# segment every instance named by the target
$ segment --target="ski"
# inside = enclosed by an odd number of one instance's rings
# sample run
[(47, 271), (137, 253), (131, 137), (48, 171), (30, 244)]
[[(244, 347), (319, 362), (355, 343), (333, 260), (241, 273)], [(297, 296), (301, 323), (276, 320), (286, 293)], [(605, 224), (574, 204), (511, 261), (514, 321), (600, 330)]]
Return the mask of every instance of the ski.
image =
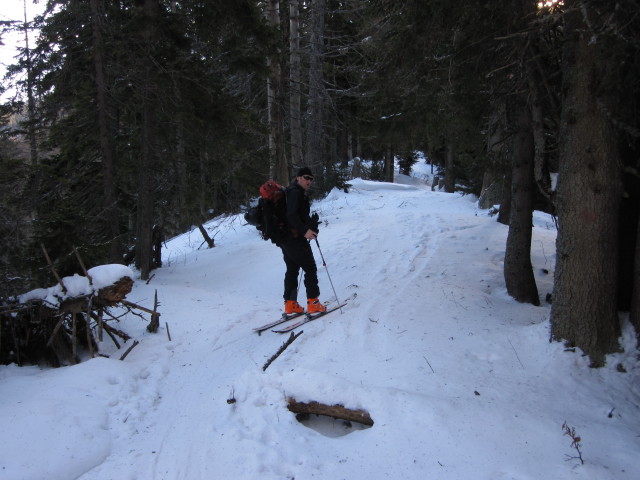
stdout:
[(281, 317), (277, 320), (261, 326), (254, 328), (253, 331), (259, 334), (264, 331), (272, 328), (280, 324), (285, 322), (299, 317), (305, 314), (305, 311), (300, 313), (296, 313), (288, 315), (283, 313)]
[[(259, 334), (264, 331), (287, 321), (292, 320), (306, 314), (306, 312), (300, 312), (302, 313), (297, 313), (286, 315), (288, 314), (283, 313), (279, 319), (277, 320), (261, 326), (253, 328), (253, 331)], [(329, 301), (323, 303), (327, 308)]]
[(305, 314), (305, 317), (299, 321), (287, 326), (277, 330), (272, 330), (273, 332), (278, 333), (286, 333), (291, 331), (309, 322), (342, 308), (346, 305), (346, 301), (345, 303), (335, 306), (329, 308), (324, 312), (312, 315), (310, 314)]

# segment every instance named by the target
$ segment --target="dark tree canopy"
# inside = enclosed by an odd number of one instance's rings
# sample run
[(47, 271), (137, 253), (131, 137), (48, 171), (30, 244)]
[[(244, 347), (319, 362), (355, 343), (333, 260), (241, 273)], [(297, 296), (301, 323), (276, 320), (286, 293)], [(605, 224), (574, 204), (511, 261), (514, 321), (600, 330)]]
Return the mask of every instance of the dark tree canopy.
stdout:
[[(131, 0), (105, 1), (49, 0), (45, 14), (27, 29), (31, 40), (7, 75), (6, 86), (16, 83), (21, 96), (2, 107), (3, 114), (20, 113), (19, 127), (3, 131), (0, 147), (6, 213), (1, 220), (6, 279), (13, 270), (29, 283), (41, 273), (40, 244), (45, 244), (63, 274), (75, 269), (70, 251), (75, 245), (91, 264), (120, 259), (135, 246), (136, 265), (148, 275), (152, 229), (171, 236), (220, 214), (236, 212), (256, 195), (257, 187), (271, 174), (284, 183), (300, 162), (309, 163), (316, 173), (317, 195), (347, 183), (354, 158), (372, 160), (371, 178), (392, 180), (395, 160), (406, 173), (422, 150), (436, 169), (444, 190), (487, 195), (501, 205), (500, 221), (510, 226), (504, 275), (508, 290), (517, 300), (537, 304), (538, 296), (530, 260), (531, 215), (534, 208), (558, 215), (559, 253), (552, 320), (555, 339), (581, 347), (598, 364), (617, 345), (617, 311), (631, 311), (631, 321), (640, 328), (640, 259), (638, 241), (638, 176), (639, 8), (636, 1), (565, 0), (542, 8), (534, 1), (424, 0), (313, 0), (309, 2), (270, 0)], [(604, 242), (589, 240), (588, 229), (572, 228), (571, 214), (587, 209), (614, 220), (597, 225)], [(594, 313), (571, 314), (598, 287), (604, 294), (599, 310), (611, 325), (600, 325)], [(581, 272), (586, 259), (567, 260), (572, 241), (597, 252), (598, 269)], [(590, 134), (581, 122), (585, 111), (598, 131)], [(585, 188), (596, 196), (603, 202), (582, 203)], [(1, 22), (0, 28), (26, 28), (22, 23)], [(583, 286), (569, 279), (587, 277)]]

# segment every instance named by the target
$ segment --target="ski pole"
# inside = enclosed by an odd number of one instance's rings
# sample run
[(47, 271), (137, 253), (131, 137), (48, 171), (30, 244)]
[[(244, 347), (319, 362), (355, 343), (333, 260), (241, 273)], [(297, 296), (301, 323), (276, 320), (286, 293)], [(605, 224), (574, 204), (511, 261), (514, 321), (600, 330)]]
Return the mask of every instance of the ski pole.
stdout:
[(300, 270), (299, 268), (298, 275), (298, 284), (296, 292), (296, 298), (297, 300), (297, 296), (300, 290), (300, 288), (302, 281), (303, 276), (300, 272)]
[(318, 241), (316, 237), (315, 241), (317, 246), (323, 262), (323, 266), (325, 267), (330, 283), (334, 293), (335, 298), (338, 303), (341, 314), (343, 314), (341, 303), (339, 300), (335, 289), (331, 278), (329, 272), (328, 268), (321, 249)]

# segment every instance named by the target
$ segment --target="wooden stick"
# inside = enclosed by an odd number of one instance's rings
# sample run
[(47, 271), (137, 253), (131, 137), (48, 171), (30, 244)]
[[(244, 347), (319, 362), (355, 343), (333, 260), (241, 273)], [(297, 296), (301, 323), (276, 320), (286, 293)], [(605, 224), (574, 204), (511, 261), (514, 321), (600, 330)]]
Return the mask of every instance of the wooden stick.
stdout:
[(76, 314), (74, 311), (72, 314), (72, 354), (75, 359), (77, 356), (77, 337), (76, 335), (77, 331)]
[(121, 361), (124, 360), (131, 350), (139, 344), (139, 343), (137, 340), (133, 342), (133, 343), (125, 352), (120, 358)]
[(148, 326), (147, 325), (147, 330), (151, 333), (156, 333), (159, 327), (159, 315), (157, 312), (158, 303), (157, 294), (157, 290), (155, 291), (154, 300), (154, 305), (153, 312), (151, 315), (151, 320)]
[(67, 293), (67, 290), (58, 274), (55, 269), (52, 263), (44, 244), (41, 244), (41, 247), (44, 253), (46, 259), (51, 269), (54, 276), (60, 285), (62, 289), (63, 293)]
[(213, 248), (215, 247), (215, 243), (213, 239), (209, 236), (206, 230), (203, 226), (202, 224), (197, 225), (200, 231), (209, 247), (209, 248)]
[[(119, 318), (116, 317), (109, 312), (110, 311), (104, 310), (104, 314), (108, 315), (111, 319), (118, 321), (119, 321)], [(102, 322), (104, 323), (102, 324), (106, 326), (107, 324), (106, 322)], [(100, 310), (101, 315), (103, 312), (103, 310)], [(95, 319), (95, 314), (92, 314), (94, 317)]]
[(525, 368), (518, 354), (509, 337), (507, 337), (508, 340), (515, 354), (515, 355), (524, 371)]
[(116, 347), (117, 348), (119, 349), (121, 347), (115, 336), (111, 331), (110, 326), (109, 328), (108, 324), (104, 324), (105, 330), (112, 340)]
[(171, 341), (172, 341), (169, 329), (168, 323), (166, 322), (165, 321), (167, 336), (168, 336), (168, 340)]
[(294, 332), (291, 332), (291, 334), (289, 338), (271, 358), (267, 361), (263, 367), (263, 371), (267, 371), (266, 370), (270, 365), (291, 343), (303, 333), (301, 330), (298, 334), (294, 335)]
[[(112, 327), (107, 323), (103, 321), (103, 328), (111, 338), (114, 343), (119, 350), (120, 345), (115, 336), (116, 335), (120, 336), (126, 343), (131, 337), (125, 333), (119, 330)], [(97, 317), (92, 311), (91, 315), (95, 320)]]
[(126, 300), (121, 300), (121, 303), (130, 307), (138, 309), (151, 314), (154, 315), (161, 316), (161, 314), (152, 310), (133, 303)]
[(98, 316), (97, 320), (98, 328), (98, 341), (101, 342), (103, 341), (103, 310), (101, 307), (98, 311)]
[(132, 338), (129, 335), (122, 331), (110, 326), (109, 324), (105, 323), (104, 326), (105, 330), (119, 336), (121, 338), (126, 342)]
[(433, 373), (435, 373), (435, 372), (430, 363), (426, 357), (427, 356), (423, 356), (423, 357), (429, 366)]
[(47, 347), (50, 347), (55, 337), (63, 323), (64, 317), (61, 317), (60, 319), (54, 328), (54, 329), (47, 343)]
[(89, 280), (89, 284), (92, 285), (92, 278), (89, 274), (75, 246), (74, 245), (73, 250), (74, 252), (76, 257), (79, 262), (82, 269), (85, 275), (88, 279)]
[(13, 317), (9, 317), (9, 321), (11, 328), (12, 337), (14, 342), (14, 347), (16, 351), (17, 364), (20, 366), (22, 365), (21, 359), (20, 346), (19, 341), (18, 343), (17, 339)]
[(90, 296), (87, 303), (87, 312), (85, 316), (86, 328), (86, 334), (88, 346), (89, 351), (92, 358), (94, 358), (95, 354), (93, 344), (93, 338), (91, 334), (91, 330), (90, 321), (92, 308), (92, 299)]
[(86, 317), (85, 315), (86, 329), (86, 334), (89, 351), (91, 358), (95, 358), (95, 353), (93, 345), (93, 339), (91, 334), (90, 319), (88, 313)]

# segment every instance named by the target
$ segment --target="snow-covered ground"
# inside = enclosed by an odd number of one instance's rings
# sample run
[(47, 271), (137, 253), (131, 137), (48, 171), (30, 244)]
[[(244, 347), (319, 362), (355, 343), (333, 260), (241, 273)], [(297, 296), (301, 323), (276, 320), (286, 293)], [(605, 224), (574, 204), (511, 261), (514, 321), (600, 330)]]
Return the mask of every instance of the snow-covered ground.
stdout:
[[(572, 479), (615, 480), (640, 478), (640, 371), (631, 328), (625, 324), (623, 340), (625, 352), (611, 356), (603, 369), (591, 369), (580, 352), (565, 352), (562, 344), (549, 342), (549, 306), (520, 305), (507, 295), (502, 274), (507, 228), (478, 208), (475, 197), (431, 191), (425, 180), (431, 176), (427, 165), (419, 164), (415, 178), (399, 176), (394, 184), (355, 180), (349, 193), (335, 190), (313, 206), (324, 222), (318, 238), (339, 300), (350, 299), (344, 309), (303, 326), (301, 335), (264, 372), (262, 367), (288, 337), (267, 331), (258, 337), (251, 329), (279, 317), (284, 269), (280, 251), (237, 216), (207, 224), (217, 246), (207, 250), (197, 229), (170, 241), (164, 250), (164, 265), (148, 284), (138, 281), (128, 300), (151, 307), (156, 290), (161, 304), (160, 333), (148, 334), (145, 321), (131, 314), (117, 325), (141, 343), (122, 361), (118, 359), (131, 343), (116, 351), (107, 337), (100, 349), (112, 358), (93, 358), (70, 368), (0, 366), (0, 479), (96, 480), (327, 479), (460, 479)], [(532, 260), (542, 301), (552, 288), (556, 231), (551, 217), (535, 212)], [(375, 423), (371, 428), (318, 417), (301, 424), (287, 408), (287, 397), (366, 410)], [(324, 266), (314, 244), (323, 300), (336, 300)], [(583, 464), (563, 428), (564, 422), (579, 435)]]

